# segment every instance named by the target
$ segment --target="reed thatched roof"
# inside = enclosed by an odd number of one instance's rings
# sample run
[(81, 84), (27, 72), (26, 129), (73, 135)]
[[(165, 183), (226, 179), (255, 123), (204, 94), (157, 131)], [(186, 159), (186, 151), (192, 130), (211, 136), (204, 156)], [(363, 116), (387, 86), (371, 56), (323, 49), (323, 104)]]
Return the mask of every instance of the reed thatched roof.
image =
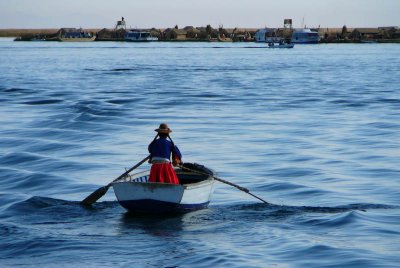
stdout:
[(198, 34), (202, 32), (198, 29), (192, 26), (187, 26), (182, 29), (184, 30), (189, 33), (189, 32), (192, 33), (196, 33)]
[(186, 35), (187, 33), (188, 32), (182, 29), (170, 28), (169, 28), (165, 31), (163, 32), (168, 33), (173, 33), (177, 35)]
[(377, 34), (379, 33), (379, 29), (375, 28), (356, 28), (352, 31), (356, 31), (362, 34)]

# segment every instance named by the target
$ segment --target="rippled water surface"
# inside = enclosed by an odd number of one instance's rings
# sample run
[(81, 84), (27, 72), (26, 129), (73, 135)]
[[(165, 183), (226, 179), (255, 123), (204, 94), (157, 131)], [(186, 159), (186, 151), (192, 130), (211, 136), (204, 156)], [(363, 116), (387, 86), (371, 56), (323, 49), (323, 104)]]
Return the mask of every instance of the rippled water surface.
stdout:
[[(145, 44), (102, 42), (80, 43), (18, 42), (2, 38), (0, 48), (0, 266), (5, 267), (112, 267), (398, 267), (400, 245), (400, 44), (297, 45), (292, 49), (268, 49), (256, 43), (155, 43)], [(178, 216), (139, 216), (126, 213), (118, 204), (112, 189), (91, 208), (81, 206), (78, 202), (99, 187), (108, 183), (146, 156), (147, 145), (154, 136), (154, 129), (162, 122), (167, 122), (173, 130), (173, 138), (183, 153), (185, 161), (201, 163), (217, 171), (220, 177), (247, 188), (270, 203), (264, 204), (235, 188), (218, 183), (209, 209)], [(139, 170), (150, 167), (146, 163)]]

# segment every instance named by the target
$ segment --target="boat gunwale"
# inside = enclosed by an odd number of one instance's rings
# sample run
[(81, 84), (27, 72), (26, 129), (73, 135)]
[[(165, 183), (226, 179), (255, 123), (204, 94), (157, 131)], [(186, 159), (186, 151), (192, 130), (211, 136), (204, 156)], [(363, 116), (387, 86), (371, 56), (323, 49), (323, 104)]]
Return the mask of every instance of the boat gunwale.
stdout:
[(171, 183), (150, 182), (131, 181), (122, 179), (115, 182), (112, 182), (111, 185), (122, 184), (120, 183), (134, 184), (149, 185), (149, 187), (154, 187), (155, 185), (159, 185), (168, 186), (166, 185), (175, 186), (182, 186), (185, 190), (188, 189), (193, 189), (202, 187), (208, 184), (211, 184), (215, 182), (215, 181), (214, 177), (210, 175), (205, 179), (197, 182), (191, 183), (169, 184)]
[[(130, 183), (135, 184), (137, 183), (142, 184), (146, 184), (153, 185), (150, 187), (154, 187), (155, 184), (160, 184), (164, 186), (169, 185), (174, 186), (178, 185), (183, 186), (185, 190), (188, 189), (188, 190), (202, 187), (208, 184), (211, 184), (215, 182), (214, 178), (215, 174), (203, 174), (208, 176), (207, 177), (207, 178), (199, 180), (199, 181), (191, 183), (183, 183), (175, 184), (165, 183), (153, 182), (145, 181), (147, 182), (137, 181), (133, 181), (141, 177), (145, 176), (149, 176), (150, 172), (150, 170), (143, 170), (145, 171), (138, 172), (134, 174), (130, 175), (129, 174), (121, 179), (111, 183), (111, 185), (122, 183)], [(199, 174), (195, 171), (191, 172), (192, 171), (185, 171), (179, 168), (175, 168), (175, 171), (178, 171), (177, 174), (179, 178), (179, 174), (190, 174), (197, 175)]]

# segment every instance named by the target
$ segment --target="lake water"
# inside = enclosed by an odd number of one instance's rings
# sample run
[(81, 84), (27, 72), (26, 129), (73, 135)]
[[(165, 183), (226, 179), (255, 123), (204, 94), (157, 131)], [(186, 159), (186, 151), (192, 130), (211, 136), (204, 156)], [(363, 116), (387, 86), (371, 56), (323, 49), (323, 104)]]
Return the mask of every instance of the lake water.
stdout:
[[(292, 49), (268, 49), (261, 43), (125, 43), (103, 42), (78, 43), (38, 42), (13, 42), (10, 38), (0, 40), (0, 267), (314, 267), (399, 267), (400, 256), (400, 44), (361, 44), (297, 45)], [(78, 203), (100, 186), (107, 184), (147, 155), (147, 145), (155, 136), (154, 128), (166, 121), (173, 130), (172, 137), (182, 152), (184, 161), (201, 163), (217, 171), (219, 177), (247, 188), (270, 203), (266, 204), (228, 185), (218, 183), (209, 209), (172, 217), (142, 216), (128, 214), (117, 202), (112, 189), (90, 209)], [(137, 170), (148, 169), (146, 164)]]

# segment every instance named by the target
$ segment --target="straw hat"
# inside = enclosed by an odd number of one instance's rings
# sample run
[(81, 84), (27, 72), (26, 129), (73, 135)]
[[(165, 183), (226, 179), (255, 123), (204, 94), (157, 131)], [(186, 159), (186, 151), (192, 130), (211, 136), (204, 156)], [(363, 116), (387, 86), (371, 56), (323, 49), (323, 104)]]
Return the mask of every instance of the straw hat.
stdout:
[(156, 132), (161, 133), (168, 134), (172, 132), (172, 131), (168, 126), (166, 123), (162, 123), (162, 125), (161, 123), (158, 129), (155, 129)]

